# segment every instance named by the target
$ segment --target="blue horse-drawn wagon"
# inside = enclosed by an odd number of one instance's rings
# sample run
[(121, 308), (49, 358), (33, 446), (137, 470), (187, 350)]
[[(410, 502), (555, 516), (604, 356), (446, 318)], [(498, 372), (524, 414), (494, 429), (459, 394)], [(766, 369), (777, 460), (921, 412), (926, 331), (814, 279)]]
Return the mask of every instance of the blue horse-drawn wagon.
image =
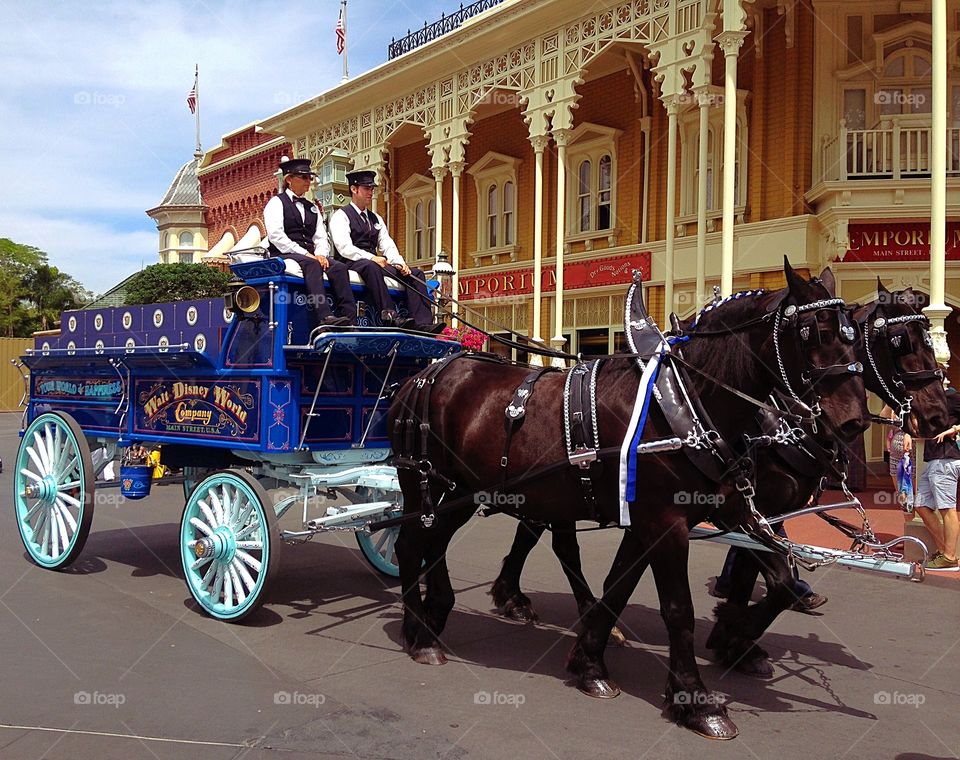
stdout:
[[(276, 570), (280, 542), (331, 530), (355, 530), (362, 553), (382, 573), (397, 574), (392, 551), (397, 527), (370, 534), (369, 524), (399, 514), (401, 497), (385, 429), (388, 387), (420, 371), (430, 361), (460, 350), (458, 343), (417, 332), (383, 328), (364, 310), (361, 281), (354, 281), (360, 307), (359, 327), (309, 329), (302, 278), (285, 271), (283, 260), (245, 256), (231, 265), (235, 278), (224, 298), (64, 312), (59, 334), (40, 336), (21, 361), (29, 370), (23, 435), (16, 461), (14, 502), (21, 537), (29, 557), (43, 568), (60, 569), (75, 561), (82, 551), (93, 519), (95, 489), (119, 486), (126, 497), (139, 499), (151, 490), (147, 464), (133, 465), (129, 452), (160, 447), (163, 466), (182, 473), (186, 501), (180, 526), (180, 551), (188, 589), (205, 612), (222, 620), (239, 620), (257, 609)], [(293, 506), (302, 507), (302, 529), (281, 531), (277, 521)], [(104, 473), (118, 455), (122, 464), (118, 480), (104, 478)], [(392, 291), (402, 312), (405, 296), (397, 283)]]

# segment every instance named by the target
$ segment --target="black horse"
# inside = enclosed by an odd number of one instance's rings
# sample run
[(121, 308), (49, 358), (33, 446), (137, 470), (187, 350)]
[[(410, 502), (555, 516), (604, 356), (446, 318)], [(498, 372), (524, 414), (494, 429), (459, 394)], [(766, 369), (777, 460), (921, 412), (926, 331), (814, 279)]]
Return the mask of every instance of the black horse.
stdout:
[[(856, 309), (854, 317), (862, 332), (856, 351), (865, 367), (864, 380), (866, 387), (903, 416), (906, 431), (925, 438), (933, 437), (947, 426), (948, 416), (945, 396), (925, 318), (920, 311), (917, 296), (911, 289), (891, 294), (878, 280), (878, 300)], [(717, 622), (706, 643), (719, 660), (745, 674), (766, 679), (774, 674), (768, 655), (756, 642), (781, 612), (792, 606), (796, 600), (791, 581), (792, 573), (781, 556), (766, 552), (738, 551), (733, 562), (728, 600), (719, 604), (715, 611)], [(757, 484), (758, 497), (766, 503), (783, 505), (776, 511), (783, 513), (802, 508), (817, 491), (824, 476), (832, 476), (827, 458), (811, 459), (795, 448), (773, 447), (767, 457)], [(831, 451), (836, 443), (828, 430), (808, 431), (809, 448)], [(764, 576), (767, 591), (762, 601), (749, 605), (758, 573)]]
[[(451, 538), (476, 509), (469, 496), (502, 483), (503, 411), (528, 371), (465, 358), (428, 369), (405, 384), (390, 407), (388, 423), (398, 462), (405, 516), (396, 544), (404, 607), (402, 637), (412, 659), (425, 664), (445, 663), (439, 639), (455, 600), (444, 556)], [(629, 505), (630, 521), (605, 584), (603, 598), (588, 610), (567, 666), (582, 691), (593, 696), (615, 696), (620, 689), (610, 680), (602, 657), (610, 632), (647, 566), (652, 566), (670, 643), (670, 664), (665, 696), (668, 715), (683, 725), (711, 738), (733, 738), (738, 732), (721, 703), (702, 683), (693, 650), (694, 615), (687, 571), (689, 529), (706, 519), (735, 528), (753, 520), (742, 473), (709, 479), (683, 451), (638, 458), (637, 478), (645, 497)], [(862, 378), (847, 369), (856, 366), (852, 345), (840, 333), (849, 315), (819, 280), (805, 281), (785, 261), (786, 289), (728, 302), (704, 314), (696, 330), (704, 339), (692, 339), (684, 349), (686, 363), (698, 370), (689, 376), (690, 392), (704, 402), (720, 441), (739, 441), (743, 422), (755, 409), (753, 401), (725, 390), (734, 387), (750, 398), (766, 398), (775, 387), (790, 385), (809, 393), (813, 377), (823, 419), (846, 440), (862, 432), (868, 424)], [(530, 477), (510, 487), (517, 515), (543, 522), (572, 522), (593, 517), (605, 523), (619, 520), (619, 480), (614, 466), (607, 467), (596, 496), (598, 515), (588, 515), (579, 491), (579, 478), (568, 469), (552, 469), (549, 479)], [(563, 423), (563, 373), (545, 375), (528, 405), (525, 424), (514, 436), (510, 460), (514, 472), (535, 474), (544, 464), (567, 460)], [(630, 361), (605, 361), (597, 376), (599, 444), (602, 450), (620, 450), (640, 385), (638, 368)], [(643, 440), (670, 438), (673, 429), (658, 407), (653, 404), (643, 432)], [(676, 495), (681, 491), (715, 495), (683, 505)], [(414, 437), (423, 443), (416, 461), (408, 455)], [(801, 339), (802, 328), (815, 328), (815, 340)], [(419, 581), (425, 563), (426, 597), (421, 596)], [(433, 388), (426, 404), (415, 389)], [(456, 507), (444, 509), (442, 497)]]
[[(908, 432), (930, 438), (947, 426), (945, 399), (919, 298), (911, 289), (891, 294), (878, 279), (878, 299), (855, 311), (854, 319), (858, 327), (856, 353), (864, 367), (864, 385), (894, 409), (903, 412)], [(792, 590), (791, 574), (783, 558), (775, 553), (744, 551), (737, 553), (728, 601), (717, 608), (718, 623), (707, 642), (720, 661), (748, 675), (767, 678), (774, 673), (768, 657), (756, 641), (780, 613), (798, 601)], [(818, 490), (825, 476), (841, 477), (834, 458), (842, 443), (833, 431), (822, 426), (815, 432), (808, 429), (805, 448), (781, 445), (758, 451), (757, 499), (765, 505), (781, 505), (768, 514), (781, 514), (803, 507)], [(511, 549), (490, 592), (503, 615), (524, 623), (538, 619), (530, 600), (520, 589), (520, 577), (527, 557), (546, 528), (546, 524), (520, 520)], [(582, 572), (574, 525), (553, 524), (552, 548), (569, 580), (581, 617), (595, 600)], [(763, 573), (769, 594), (745, 613), (758, 573)], [(831, 294), (836, 289), (829, 268), (820, 277)], [(610, 643), (622, 643), (623, 635), (614, 626)], [(770, 433), (778, 421), (766, 418), (770, 424), (756, 433)]]

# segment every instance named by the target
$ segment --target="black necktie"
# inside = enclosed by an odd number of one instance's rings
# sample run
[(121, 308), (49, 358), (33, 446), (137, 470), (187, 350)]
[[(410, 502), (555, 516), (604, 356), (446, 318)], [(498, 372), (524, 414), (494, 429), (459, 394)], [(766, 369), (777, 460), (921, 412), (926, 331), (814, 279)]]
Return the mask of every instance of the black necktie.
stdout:
[(364, 216), (368, 229), (372, 229), (373, 225), (372, 216), (370, 210), (364, 210)]

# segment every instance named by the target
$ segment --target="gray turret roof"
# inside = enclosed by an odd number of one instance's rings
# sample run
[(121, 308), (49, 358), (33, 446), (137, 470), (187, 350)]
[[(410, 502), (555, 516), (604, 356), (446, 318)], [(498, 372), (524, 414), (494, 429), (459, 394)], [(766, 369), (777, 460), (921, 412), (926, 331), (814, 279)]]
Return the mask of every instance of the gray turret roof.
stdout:
[(157, 209), (173, 206), (199, 206), (203, 205), (197, 173), (198, 159), (194, 158), (181, 167), (168, 189)]

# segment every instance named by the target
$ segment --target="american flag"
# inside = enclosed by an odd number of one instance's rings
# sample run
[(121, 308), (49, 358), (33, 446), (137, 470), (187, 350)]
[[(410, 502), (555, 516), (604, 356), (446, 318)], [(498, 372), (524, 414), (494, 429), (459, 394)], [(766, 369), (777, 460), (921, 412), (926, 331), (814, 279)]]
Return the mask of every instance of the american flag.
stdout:
[(197, 103), (197, 85), (196, 80), (186, 99), (186, 102), (191, 113), (195, 115)]
[(336, 45), (338, 54), (343, 54), (345, 47), (345, 28), (343, 22), (343, 11), (341, 9), (336, 26)]

